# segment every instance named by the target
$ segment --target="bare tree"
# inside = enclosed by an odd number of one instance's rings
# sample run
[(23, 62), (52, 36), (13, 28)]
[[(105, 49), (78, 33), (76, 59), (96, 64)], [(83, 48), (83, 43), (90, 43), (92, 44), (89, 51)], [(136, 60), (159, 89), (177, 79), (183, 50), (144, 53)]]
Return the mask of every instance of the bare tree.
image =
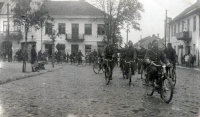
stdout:
[(105, 31), (108, 41), (112, 41), (110, 42), (115, 43), (122, 40), (120, 40), (121, 35), (120, 30), (124, 28), (124, 26), (130, 25), (131, 26), (136, 30), (140, 30), (140, 26), (139, 22), (141, 19), (141, 14), (144, 10), (143, 9), (143, 5), (137, 0), (94, 0), (96, 7), (102, 10), (103, 11), (105, 26)]

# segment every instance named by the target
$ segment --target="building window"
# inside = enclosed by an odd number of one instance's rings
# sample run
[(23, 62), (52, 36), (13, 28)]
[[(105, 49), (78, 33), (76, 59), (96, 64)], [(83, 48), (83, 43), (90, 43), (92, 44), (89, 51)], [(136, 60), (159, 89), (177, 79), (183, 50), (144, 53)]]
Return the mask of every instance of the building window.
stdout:
[(79, 39), (79, 24), (72, 24), (72, 39)]
[(105, 34), (104, 25), (105, 24), (98, 24), (97, 30), (97, 34), (100, 35), (104, 35)]
[(200, 14), (199, 16), (199, 37), (200, 35)]
[(90, 53), (91, 51), (91, 45), (85, 45), (85, 53)]
[(51, 34), (52, 32), (52, 24), (50, 23), (46, 23), (45, 26), (45, 34)]
[(58, 33), (61, 34), (65, 34), (65, 30), (66, 24), (64, 23), (59, 23), (58, 26)]
[(196, 44), (193, 44), (193, 55), (197, 54), (196, 53)]
[(85, 24), (85, 35), (91, 35), (92, 33), (92, 24)]
[(190, 31), (190, 19), (188, 19), (187, 22), (187, 30)]
[(171, 31), (171, 36), (173, 36), (173, 26), (171, 26), (171, 30), (170, 33)]
[(185, 21), (182, 21), (182, 33), (184, 31), (185, 23)]
[(8, 22), (7, 21), (3, 21), (3, 32), (6, 32), (8, 27)]
[(176, 35), (176, 25), (174, 25), (174, 35)]
[(193, 19), (193, 31), (196, 31), (196, 16), (194, 16)]
[(19, 23), (18, 22), (14, 22), (14, 31), (21, 31), (21, 27)]
[(178, 34), (180, 31), (180, 21), (178, 24)]

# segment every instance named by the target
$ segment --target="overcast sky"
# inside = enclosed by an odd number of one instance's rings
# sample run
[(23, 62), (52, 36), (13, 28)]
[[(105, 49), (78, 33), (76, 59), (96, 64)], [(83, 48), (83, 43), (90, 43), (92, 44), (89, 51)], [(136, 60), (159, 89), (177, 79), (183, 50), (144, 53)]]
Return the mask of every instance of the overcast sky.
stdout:
[[(138, 41), (140, 39), (140, 35), (143, 37), (149, 36), (153, 34), (159, 34), (162, 39), (164, 36), (164, 25), (165, 15), (165, 11), (168, 10), (168, 16), (173, 18), (183, 11), (185, 9), (197, 1), (195, 0), (138, 0), (142, 3), (143, 3), (145, 11), (142, 15), (141, 25), (142, 31), (139, 32), (132, 29), (130, 32), (129, 37), (129, 39), (133, 41), (134, 43)], [(122, 34), (124, 38), (125, 41), (126, 39), (126, 33), (123, 32)]]
[[(164, 36), (164, 25), (165, 15), (165, 11), (168, 10), (168, 17), (172, 17), (173, 18), (183, 11), (185, 9), (190, 6), (198, 0), (138, 0), (144, 5), (144, 10), (146, 11), (142, 13), (142, 19), (140, 23), (141, 25), (142, 31), (136, 31), (133, 29), (131, 29), (129, 35), (129, 39), (133, 41), (133, 43), (136, 43), (140, 38), (140, 36), (144, 37), (149, 36), (153, 34), (159, 34), (162, 39)], [(126, 40), (126, 35), (125, 31), (122, 31), (122, 35), (124, 39), (125, 42)], [(85, 0), (89, 2), (93, 0)], [(56, 1), (60, 1), (62, 0), (58, 0)]]

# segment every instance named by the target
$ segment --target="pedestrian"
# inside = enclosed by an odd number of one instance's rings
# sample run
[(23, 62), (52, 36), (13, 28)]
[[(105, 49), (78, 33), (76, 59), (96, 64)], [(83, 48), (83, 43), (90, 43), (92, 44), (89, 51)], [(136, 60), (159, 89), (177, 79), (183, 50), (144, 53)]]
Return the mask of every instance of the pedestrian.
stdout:
[(67, 58), (67, 64), (69, 60), (69, 55), (67, 51), (66, 60)]
[(36, 50), (35, 45), (32, 45), (31, 54), (31, 60), (32, 72), (33, 72), (37, 71), (35, 69), (37, 62), (37, 54)]
[(185, 57), (186, 68), (187, 67), (189, 66), (189, 55), (188, 53)]

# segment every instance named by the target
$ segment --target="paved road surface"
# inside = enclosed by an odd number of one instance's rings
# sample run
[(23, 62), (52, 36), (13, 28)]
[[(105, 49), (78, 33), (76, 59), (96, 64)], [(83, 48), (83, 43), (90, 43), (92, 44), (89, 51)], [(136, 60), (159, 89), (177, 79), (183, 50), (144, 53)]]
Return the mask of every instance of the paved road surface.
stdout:
[(102, 74), (97, 75), (93, 73), (91, 66), (82, 67), (67, 65), (59, 70), (38, 76), (16, 81), (2, 85), (0, 85), (0, 117), (195, 117), (200, 113), (200, 73), (196, 71), (181, 69), (177, 69), (178, 80), (173, 100), (170, 104), (166, 104), (161, 100), (159, 95), (155, 93), (153, 97), (146, 96), (146, 91), (139, 76), (137, 75), (132, 78), (134, 82), (129, 88), (127, 80), (123, 80), (121, 73), (118, 68), (115, 69), (113, 80), (109, 86), (106, 86), (104, 80), (104, 75)]

